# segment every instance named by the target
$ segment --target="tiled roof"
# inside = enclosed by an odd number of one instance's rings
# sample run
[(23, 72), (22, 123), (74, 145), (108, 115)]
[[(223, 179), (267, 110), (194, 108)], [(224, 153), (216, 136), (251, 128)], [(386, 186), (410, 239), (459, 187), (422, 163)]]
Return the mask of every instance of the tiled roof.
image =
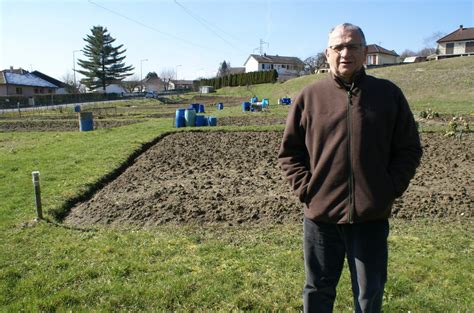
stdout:
[(299, 65), (304, 66), (304, 64), (298, 57), (279, 56), (278, 55), (274, 56), (263, 54), (265, 55), (257, 55), (253, 54), (248, 58), (252, 57), (258, 61), (259, 63), (280, 64), (288, 64)]
[(375, 44), (369, 44), (371, 45), (367, 45), (368, 50), (368, 54), (378, 53), (390, 55), (396, 56), (400, 56), (394, 51), (391, 51), (384, 48)]
[(461, 24), (460, 28), (444, 37), (443, 37), (437, 41), (438, 43), (449, 42), (459, 41), (474, 40), (474, 27), (468, 28), (464, 28)]

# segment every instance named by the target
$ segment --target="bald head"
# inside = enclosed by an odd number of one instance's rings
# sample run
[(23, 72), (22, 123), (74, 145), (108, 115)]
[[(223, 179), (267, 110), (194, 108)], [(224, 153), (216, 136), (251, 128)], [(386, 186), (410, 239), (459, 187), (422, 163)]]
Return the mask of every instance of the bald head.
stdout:
[(331, 38), (335, 33), (339, 33), (342, 31), (352, 32), (356, 32), (360, 35), (362, 40), (361, 42), (365, 47), (366, 45), (366, 41), (365, 36), (361, 28), (360, 27), (350, 23), (342, 23), (344, 24), (335, 25), (337, 26), (333, 27), (329, 33), (329, 37), (328, 46), (331, 45)]

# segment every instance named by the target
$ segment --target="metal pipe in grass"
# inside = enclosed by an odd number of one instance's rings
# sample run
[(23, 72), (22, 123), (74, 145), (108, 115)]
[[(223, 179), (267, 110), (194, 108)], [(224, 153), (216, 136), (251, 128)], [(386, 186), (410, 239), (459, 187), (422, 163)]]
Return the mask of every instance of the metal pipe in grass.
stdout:
[(43, 220), (42, 207), (41, 200), (40, 183), (39, 178), (40, 172), (38, 171), (33, 171), (32, 174), (33, 181), (35, 192), (35, 201), (37, 217), (36, 220)]

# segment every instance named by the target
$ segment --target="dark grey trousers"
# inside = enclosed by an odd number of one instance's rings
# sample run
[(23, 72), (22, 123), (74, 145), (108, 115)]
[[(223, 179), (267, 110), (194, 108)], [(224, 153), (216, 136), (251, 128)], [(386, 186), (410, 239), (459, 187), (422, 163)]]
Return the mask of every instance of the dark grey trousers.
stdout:
[(347, 256), (351, 277), (352, 288), (354, 300), (355, 312), (381, 312), (382, 302), (385, 283), (387, 279), (387, 268), (388, 254), (387, 239), (389, 231), (389, 225), (388, 220), (358, 224), (348, 224), (340, 225), (323, 223), (304, 218), (304, 251), (306, 282), (303, 291), (304, 312), (332, 312), (336, 294), (336, 288), (342, 272), (345, 257)]

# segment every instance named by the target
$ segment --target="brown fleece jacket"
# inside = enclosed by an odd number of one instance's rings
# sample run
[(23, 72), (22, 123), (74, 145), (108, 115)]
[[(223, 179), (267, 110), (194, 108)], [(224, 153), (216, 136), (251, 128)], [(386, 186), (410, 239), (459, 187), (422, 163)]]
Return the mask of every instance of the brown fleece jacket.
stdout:
[(307, 218), (330, 223), (357, 223), (389, 218), (394, 198), (401, 196), (406, 189), (419, 164), (422, 153), (418, 131), (410, 108), (401, 90), (389, 81), (368, 76), (362, 68), (351, 86), (346, 86), (337, 78), (333, 76), (313, 83), (305, 88), (297, 97), (289, 112), (278, 158), (281, 168), (296, 194), (304, 205), (304, 213)]

